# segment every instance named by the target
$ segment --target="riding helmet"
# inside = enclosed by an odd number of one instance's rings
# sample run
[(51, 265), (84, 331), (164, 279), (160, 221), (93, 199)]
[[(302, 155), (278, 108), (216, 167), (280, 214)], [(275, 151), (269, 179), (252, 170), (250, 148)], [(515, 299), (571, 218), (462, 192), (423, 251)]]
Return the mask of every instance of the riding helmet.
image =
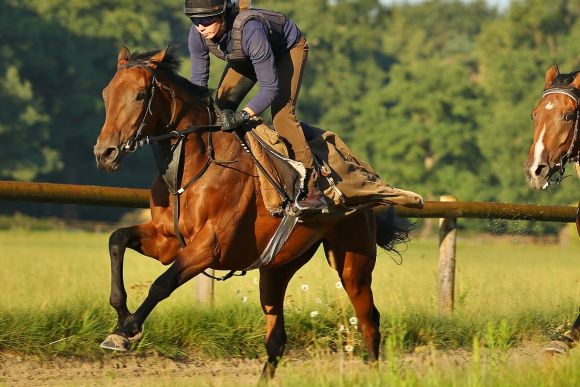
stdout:
[(226, 9), (230, 0), (185, 0), (184, 14), (189, 17), (205, 17), (218, 15), (223, 13)]

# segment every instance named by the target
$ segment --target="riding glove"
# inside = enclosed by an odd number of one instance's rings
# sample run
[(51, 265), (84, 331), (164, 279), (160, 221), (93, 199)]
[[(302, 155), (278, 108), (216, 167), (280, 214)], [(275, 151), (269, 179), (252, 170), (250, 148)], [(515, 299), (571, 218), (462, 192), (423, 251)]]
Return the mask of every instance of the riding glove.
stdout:
[(222, 131), (234, 131), (240, 126), (248, 121), (250, 117), (248, 111), (242, 110), (237, 112), (227, 109), (222, 110), (220, 115), (222, 126)]

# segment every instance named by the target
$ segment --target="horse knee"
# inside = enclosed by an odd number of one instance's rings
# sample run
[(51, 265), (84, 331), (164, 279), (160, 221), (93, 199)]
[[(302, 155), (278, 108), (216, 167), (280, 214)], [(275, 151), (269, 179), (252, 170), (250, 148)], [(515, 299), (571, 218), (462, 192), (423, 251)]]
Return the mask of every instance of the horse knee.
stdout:
[(112, 256), (117, 255), (124, 249), (127, 243), (127, 238), (126, 233), (124, 228), (115, 230), (110, 236), (109, 239), (109, 250)]

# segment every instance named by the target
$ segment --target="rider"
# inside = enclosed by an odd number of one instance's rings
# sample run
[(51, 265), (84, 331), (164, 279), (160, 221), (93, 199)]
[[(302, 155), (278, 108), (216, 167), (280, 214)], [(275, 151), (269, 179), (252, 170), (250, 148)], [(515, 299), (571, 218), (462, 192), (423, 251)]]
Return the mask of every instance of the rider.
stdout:
[[(232, 0), (185, 0), (184, 14), (192, 20), (188, 41), (191, 60), (191, 82), (197, 85), (207, 87), (209, 75), (209, 52), (228, 62), (220, 80), (217, 95), (217, 102), (222, 110), (221, 119), (224, 130), (230, 131), (236, 129), (253, 117), (260, 114), (270, 106), (275, 129), (290, 143), (295, 159), (303, 163), (307, 170), (307, 194), (297, 203), (301, 209), (321, 210), (327, 206), (324, 197), (316, 183), (318, 175), (315, 171), (312, 153), (307, 143), (301, 126), (295, 115), (295, 108), (302, 79), (302, 75), (308, 53), (308, 46), (304, 37), (295, 23), (282, 13), (256, 9), (239, 11)], [(244, 98), (257, 81), (261, 88), (242, 110), (236, 111)]]

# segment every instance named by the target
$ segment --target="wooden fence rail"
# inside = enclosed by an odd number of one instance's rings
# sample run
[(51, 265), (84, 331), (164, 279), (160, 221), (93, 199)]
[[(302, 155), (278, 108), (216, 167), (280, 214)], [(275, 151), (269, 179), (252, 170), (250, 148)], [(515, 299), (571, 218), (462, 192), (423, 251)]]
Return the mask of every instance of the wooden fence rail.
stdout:
[[(549, 206), (525, 204), (478, 202), (461, 202), (450, 196), (444, 196), (441, 201), (427, 201), (421, 210), (396, 207), (397, 216), (409, 218), (440, 218), (439, 259), (439, 304), (441, 313), (449, 313), (453, 311), (454, 301), (456, 227), (458, 218), (478, 218), (559, 222), (575, 222), (578, 208), (570, 206)], [(0, 200), (31, 202), (75, 204), (140, 208), (149, 208), (149, 190), (79, 185), (0, 181)], [(209, 303), (213, 302), (213, 281), (198, 275), (196, 284), (198, 301)]]
[[(81, 185), (42, 183), (33, 183), (6, 181), (0, 181), (0, 200), (27, 202), (33, 202), (92, 205), (137, 208), (149, 208), (149, 190)], [(570, 206), (548, 206), (528, 204), (497, 203), (485, 202), (451, 202), (427, 201), (424, 208), (420, 210), (400, 207), (395, 208), (398, 216), (409, 218), (483, 218), (513, 220), (527, 220), (561, 222), (575, 222), (577, 208)]]

